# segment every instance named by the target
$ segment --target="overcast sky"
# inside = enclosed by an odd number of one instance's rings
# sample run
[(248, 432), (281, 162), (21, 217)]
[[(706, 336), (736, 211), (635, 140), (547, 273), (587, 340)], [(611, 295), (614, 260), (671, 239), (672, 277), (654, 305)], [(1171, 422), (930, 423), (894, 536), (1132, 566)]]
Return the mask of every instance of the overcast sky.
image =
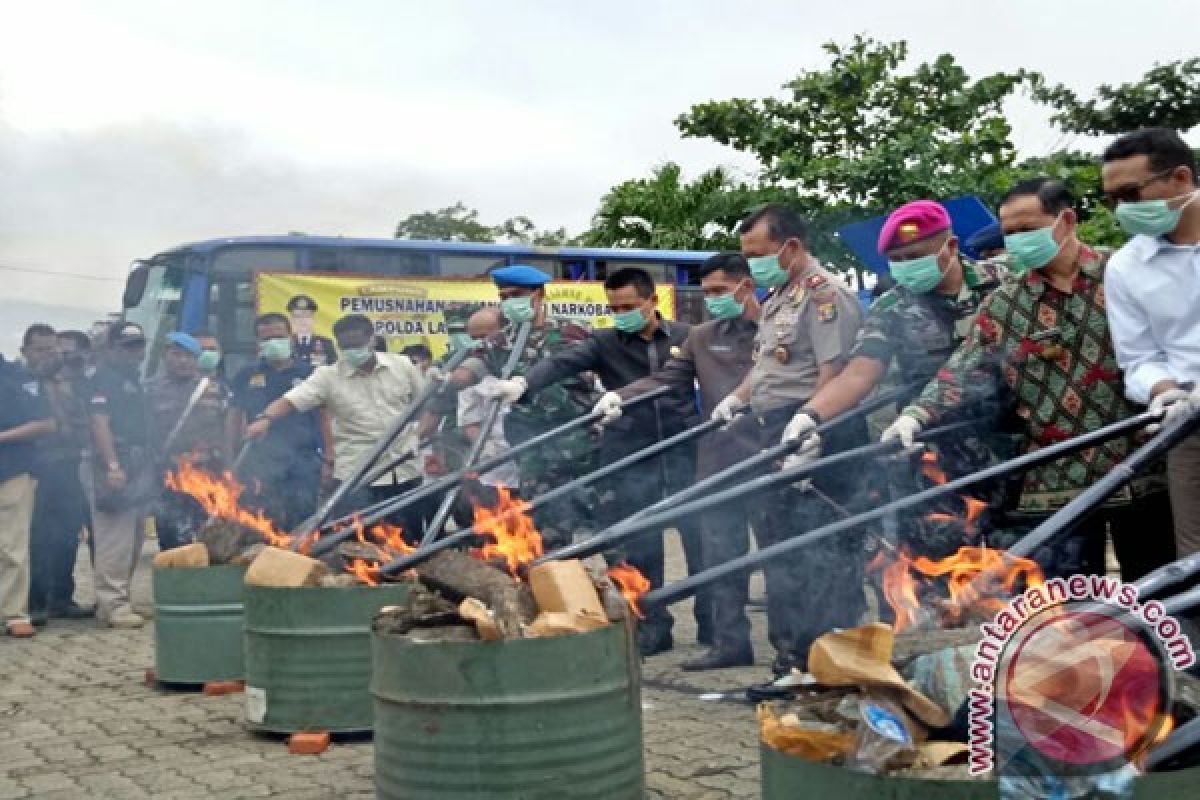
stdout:
[[(717, 164), (751, 167), (744, 157), (715, 144), (679, 138), (671, 119), (698, 101), (770, 94), (802, 69), (822, 66), (821, 42), (863, 32), (885, 40), (907, 38), (917, 59), (952, 51), (973, 75), (1025, 66), (1081, 90), (1138, 77), (1153, 63), (1197, 54), (1195, 0), (1142, 0), (1136, 3), (1013, 0), (991, 3), (849, 0), (834, 2), (625, 2), (368, 2), (223, 2), (0, 0), (0, 261), (3, 296), (99, 308), (115, 307), (129, 262), (178, 243), (224, 235), (303, 232), (388, 237), (398, 218), (462, 200), (489, 222), (524, 213), (544, 227), (584, 228), (603, 191), (666, 160), (680, 161), (692, 174)], [(1036, 111), (1019, 102), (1012, 110), (1022, 151), (1044, 153), (1061, 143)], [(13, 268), (87, 274), (93, 281), (19, 271)]]

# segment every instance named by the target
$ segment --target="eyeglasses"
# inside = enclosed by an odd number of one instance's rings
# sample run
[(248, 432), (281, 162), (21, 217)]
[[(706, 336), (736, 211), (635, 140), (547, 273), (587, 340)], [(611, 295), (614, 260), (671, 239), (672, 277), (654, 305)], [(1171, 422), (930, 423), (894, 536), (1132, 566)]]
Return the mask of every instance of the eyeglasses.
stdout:
[(1104, 205), (1112, 211), (1119, 203), (1128, 202), (1137, 202), (1141, 200), (1141, 191), (1150, 184), (1169, 176), (1175, 168), (1169, 168), (1152, 175), (1137, 183), (1120, 187), (1110, 192), (1105, 192)]

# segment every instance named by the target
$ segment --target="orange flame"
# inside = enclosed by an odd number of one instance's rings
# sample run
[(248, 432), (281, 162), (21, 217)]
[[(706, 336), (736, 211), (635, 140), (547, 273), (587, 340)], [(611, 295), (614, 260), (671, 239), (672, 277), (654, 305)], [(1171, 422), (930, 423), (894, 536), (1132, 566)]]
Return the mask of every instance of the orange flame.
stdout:
[(403, 539), (403, 532), (401, 528), (385, 523), (378, 524), (366, 529), (359, 516), (355, 514), (350, 523), (357, 539), (361, 544), (373, 546), (380, 553), (380, 558), (353, 558), (344, 569), (355, 576), (361, 583), (372, 586), (379, 585), (381, 578), (382, 559), (394, 559), (413, 553), (417, 548)]
[(936, 485), (941, 485), (948, 482), (948, 478), (946, 474), (939, 465), (936, 454), (932, 451), (926, 450), (922, 455), (921, 460), (922, 464), (921, 469), (922, 474), (924, 475)]
[(364, 559), (355, 559), (346, 567), (346, 571), (352, 574), (357, 578), (359, 582), (371, 586), (375, 586), (379, 585), (380, 579), (379, 566), (378, 562)]
[[(997, 612), (1016, 590), (1044, 585), (1044, 578), (1038, 565), (1030, 559), (1010, 556), (1004, 551), (976, 546), (964, 546), (952, 555), (936, 561), (923, 556), (913, 558), (901, 551), (893, 560), (882, 567), (882, 579), (884, 594), (896, 617), (895, 627), (898, 632), (914, 625), (922, 608), (919, 598), (922, 589), (941, 579), (951, 596), (940, 610), (949, 622), (958, 622), (969, 610)], [(872, 564), (883, 563), (878, 557)]]
[(497, 487), (498, 499), (493, 509), (476, 504), (474, 511), (474, 526), (477, 532), (490, 537), (491, 541), (474, 551), (473, 555), (485, 561), (501, 558), (505, 561), (508, 571), (515, 577), (519, 575), (521, 568), (543, 554), (543, 542), (530, 514), (528, 502), (513, 496), (505, 487)]
[(165, 477), (165, 485), (172, 490), (186, 494), (195, 499), (210, 517), (231, 522), (258, 533), (270, 544), (277, 547), (289, 547), (293, 537), (281, 531), (260, 511), (251, 511), (240, 506), (238, 502), (244, 488), (229, 471), (218, 476), (197, 467), (186, 459), (180, 459), (177, 471), (168, 471)]
[(607, 570), (608, 577), (614, 582), (625, 598), (631, 609), (639, 619), (645, 619), (639, 604), (640, 598), (649, 591), (651, 585), (648, 579), (634, 567), (625, 562), (611, 567)]

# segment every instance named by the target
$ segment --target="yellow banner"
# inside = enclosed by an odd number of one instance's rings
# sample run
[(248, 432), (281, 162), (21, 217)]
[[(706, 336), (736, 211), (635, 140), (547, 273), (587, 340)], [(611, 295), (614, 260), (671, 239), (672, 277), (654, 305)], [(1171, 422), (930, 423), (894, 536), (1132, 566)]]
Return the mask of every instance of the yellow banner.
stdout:
[[(488, 280), (431, 278), (385, 278), (369, 275), (258, 272), (257, 277), (257, 313), (277, 312), (286, 314), (289, 301), (298, 296), (307, 296), (316, 304), (313, 329), (314, 335), (332, 337), (333, 322), (348, 314), (364, 314), (374, 321), (377, 334), (386, 337), (389, 352), (397, 352), (407, 345), (427, 344), (436, 359), (446, 351), (448, 337), (443, 313), (447, 305), (464, 304), (496, 305), (499, 301), (495, 285)], [(546, 284), (549, 316), (573, 320), (593, 329), (612, 327), (612, 317), (601, 282), (562, 281)], [(674, 286), (658, 286), (659, 310), (665, 318), (674, 319), (676, 314)]]

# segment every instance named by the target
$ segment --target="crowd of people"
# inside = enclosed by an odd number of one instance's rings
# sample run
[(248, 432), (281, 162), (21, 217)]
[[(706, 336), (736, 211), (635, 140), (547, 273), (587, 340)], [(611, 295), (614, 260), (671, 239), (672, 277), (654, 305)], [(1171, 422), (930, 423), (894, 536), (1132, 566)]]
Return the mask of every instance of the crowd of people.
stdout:
[[(150, 516), (163, 549), (188, 541), (205, 518), (193, 498), (165, 487), (162, 475), (182, 458), (217, 473), (236, 465), (247, 503), (289, 531), (314, 514), (319, 500), (352, 476), (386, 431), (436, 386), (416, 423), (396, 438), (363, 483), (343, 497), (337, 513), (383, 504), (458, 466), (479, 438), (486, 457), (594, 411), (604, 422), (599, 429), (579, 428), (468, 481), (452, 519), (469, 525), (471, 503), (491, 503), (501, 487), (531, 499), (711, 418), (722, 425), (696, 442), (639, 462), (534, 513), (548, 551), (566, 545), (781, 442), (793, 445), (783, 467), (803, 464), (868, 441), (866, 420), (849, 412), (885, 385), (900, 387), (897, 415), (881, 436), (905, 446), (900, 460), (820, 470), (810, 480), (676, 522), (692, 573), (747, 552), (752, 534), (760, 548), (922, 487), (911, 461), (924, 433), (953, 421), (969, 422), (968, 432), (930, 444), (950, 478), (1106, 426), (1148, 405), (1170, 419), (1200, 409), (1200, 206), (1194, 153), (1175, 131), (1146, 128), (1115, 139), (1102, 155), (1103, 189), (1130, 241), (1114, 253), (1080, 240), (1076, 202), (1060, 180), (1032, 176), (1007, 189), (996, 209), (1003, 234), (984, 259), (968, 259), (941, 204), (918, 198), (890, 212), (877, 240), (895, 283), (864, 312), (855, 294), (812, 255), (807, 224), (793, 209), (771, 204), (749, 215), (739, 227), (741, 250), (712, 256), (699, 270), (709, 320), (692, 326), (662, 317), (653, 277), (638, 267), (611, 271), (603, 282), (615, 325), (595, 332), (548, 315), (544, 273), (521, 265), (491, 271), (501, 304), (467, 309), (451, 327), (451, 348), (469, 354), (445, 374), (421, 345), (397, 354), (380, 347), (370, 318), (351, 314), (335, 322), (332, 341), (312, 334), (312, 299), (294, 297), (287, 314), (263, 314), (254, 321), (259, 359), (225, 381), (218, 342), (199, 333), (170, 333), (153, 379), (139, 380), (147, 342), (137, 324), (111, 327), (93, 366), (88, 337), (34, 325), (24, 337), (24, 366), (0, 365), (0, 604), (10, 635), (28, 637), (45, 618), (91, 614), (73, 602), (71, 572), (82, 531), (93, 553), (98, 621), (117, 628), (143, 624), (129, 604), (129, 582)], [(884, 539), (915, 554), (944, 557), (968, 542), (1007, 548), (1121, 462), (1146, 437), (1134, 433), (979, 490), (988, 514), (975, 528), (933, 524), (920, 510), (867, 535), (833, 538), (766, 564), (767, 622), (776, 675), (804, 666), (811, 641), (830, 628), (857, 624), (865, 608), (867, 542)], [(1084, 524), (1034, 555), (1048, 574), (1103, 573), (1108, 537), (1127, 581), (1200, 547), (1200, 435), (1177, 447), (1162, 467), (1137, 477)], [(709, 648), (682, 668), (701, 670), (752, 664), (747, 575), (734, 575), (703, 588), (694, 605), (698, 639)], [(657, 588), (665, 580), (662, 531), (624, 542), (609, 558), (629, 561)], [(437, 518), (437, 495), (418, 503), (398, 504), (391, 520), (417, 543)], [(639, 646), (648, 657), (672, 648), (672, 617), (654, 608), (639, 627)], [(485, 430), (490, 400), (502, 407), (501, 423)], [(648, 403), (629, 401), (660, 386), (669, 391)]]

